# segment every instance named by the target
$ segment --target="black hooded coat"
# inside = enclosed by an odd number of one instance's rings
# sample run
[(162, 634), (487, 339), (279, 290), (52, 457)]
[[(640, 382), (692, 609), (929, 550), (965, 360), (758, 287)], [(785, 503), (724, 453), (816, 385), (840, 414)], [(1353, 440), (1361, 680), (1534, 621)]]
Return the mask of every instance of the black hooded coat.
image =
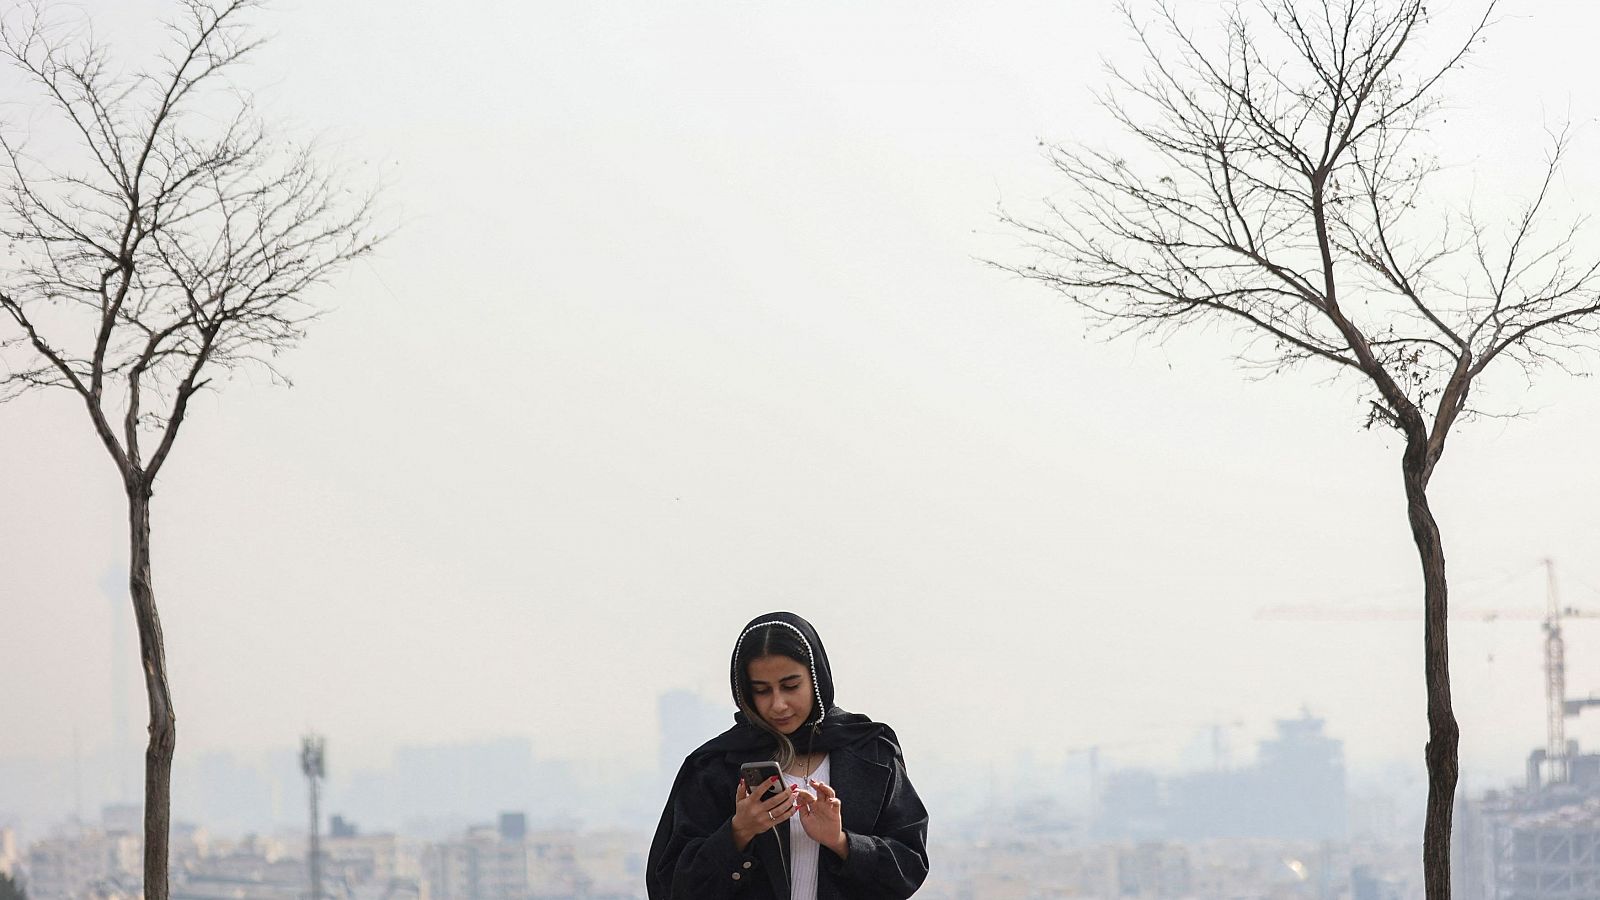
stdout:
[[(926, 847), (927, 813), (908, 778), (894, 730), (863, 715), (846, 712), (833, 704), (834, 684), (824, 648), (813, 627), (797, 614), (779, 612), (755, 618), (740, 634), (766, 622), (781, 622), (799, 633), (811, 650), (811, 671), (819, 707), (791, 737), (799, 749), (829, 752), (831, 786), (839, 796), (848, 852), (843, 859), (825, 847), (818, 850), (817, 900), (899, 900), (913, 896), (929, 871)], [(785, 861), (792, 859), (787, 824), (758, 835), (743, 852), (735, 846), (730, 828), (741, 763), (776, 757), (774, 738), (736, 712), (734, 726), (690, 753), (677, 774), (649, 852), (646, 874), (649, 900), (789, 900)], [(742, 683), (734, 663), (729, 674), (736, 707)]]

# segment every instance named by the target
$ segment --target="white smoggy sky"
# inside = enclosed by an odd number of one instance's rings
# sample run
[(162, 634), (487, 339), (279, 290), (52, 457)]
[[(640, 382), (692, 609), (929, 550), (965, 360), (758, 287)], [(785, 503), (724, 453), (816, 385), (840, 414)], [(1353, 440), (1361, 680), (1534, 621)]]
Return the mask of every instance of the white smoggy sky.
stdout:
[[(246, 375), (198, 401), (155, 495), (156, 576), (179, 719), (180, 757), (214, 748), (254, 754), (320, 729), (342, 765), (382, 765), (397, 744), (528, 734), (538, 753), (654, 764), (657, 694), (681, 686), (721, 700), (731, 640), (750, 615), (787, 607), (815, 622), (835, 662), (839, 703), (895, 724), (911, 757), (955, 762), (1102, 744), (1114, 760), (1168, 763), (1210, 722), (1238, 722), (1241, 749), (1304, 706), (1324, 718), (1355, 764), (1422, 759), (1421, 622), (1261, 622), (1257, 611), (1282, 603), (1351, 608), (1420, 605), (1420, 580), (1403, 513), (1395, 438), (1363, 430), (1355, 392), (1314, 372), (1252, 382), (1234, 367), (1225, 331), (1155, 342), (1101, 342), (1062, 301), (980, 263), (1020, 256), (995, 209), (1029, 213), (1062, 188), (1040, 155), (1039, 140), (1124, 145), (1090, 95), (1131, 48), (1109, 2), (451, 3), (280, 0), (257, 18), (274, 39), (243, 76), (286, 130), (318, 140), (359, 179), (382, 179), (394, 239), (322, 294), (332, 311), (285, 364), (292, 390)], [(57, 758), (110, 741), (119, 676), (141, 741), (143, 708), (134, 648), (112, 649), (126, 601), (108, 602), (101, 583), (125, 559), (122, 497), (111, 466), (71, 398), (55, 393), (0, 406), (0, 757)], [(1514, 377), (1488, 384), (1490, 401), (1532, 415), (1470, 424), (1450, 444), (1434, 489), (1458, 604), (1538, 612), (1546, 602), (1541, 557), (1556, 558), (1564, 603), (1600, 609), (1600, 397), (1594, 381), (1552, 373), (1530, 390)], [(1587, 3), (1511, 3), (1472, 66), (1449, 82), (1453, 107), (1437, 133), (1453, 178), (1483, 211), (1506, 210), (1543, 155), (1544, 126), (1569, 118), (1580, 130), (1565, 193), (1598, 210), (1592, 35), (1600, 17)], [(1509, 781), (1544, 735), (1540, 629), (1535, 622), (1455, 625), (1454, 670), (1466, 770)], [(1600, 690), (1600, 626), (1577, 621), (1567, 636), (1572, 694)], [(107, 37), (147, 40), (152, 0), (99, 10)], [(1466, 2), (1441, 7), (1437, 33), (1458, 35)], [(1600, 748), (1600, 721), (1576, 720), (1568, 733)], [(1183, 4), (1202, 23), (1211, 3)]]

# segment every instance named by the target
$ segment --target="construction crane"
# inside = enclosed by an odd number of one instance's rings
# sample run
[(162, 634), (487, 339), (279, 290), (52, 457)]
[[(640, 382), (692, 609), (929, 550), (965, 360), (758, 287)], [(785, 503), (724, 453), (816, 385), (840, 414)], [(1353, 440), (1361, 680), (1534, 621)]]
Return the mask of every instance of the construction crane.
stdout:
[[(1448, 618), (1452, 620), (1469, 620), (1487, 623), (1518, 620), (1541, 621), (1545, 635), (1544, 658), (1547, 710), (1547, 743), (1543, 753), (1550, 783), (1566, 782), (1569, 775), (1569, 755), (1565, 732), (1565, 718), (1578, 715), (1587, 707), (1600, 705), (1600, 695), (1571, 699), (1566, 698), (1565, 644), (1562, 629), (1562, 620), (1576, 618), (1600, 618), (1600, 612), (1560, 605), (1553, 560), (1547, 558), (1541, 561), (1546, 572), (1547, 604), (1544, 613), (1526, 609), (1502, 609), (1450, 607)], [(1286, 621), (1413, 621), (1422, 619), (1421, 609), (1331, 607), (1316, 605), (1283, 605), (1261, 609), (1255, 617), (1259, 620)]]
[(1546, 635), (1545, 662), (1547, 697), (1548, 742), (1546, 752), (1552, 782), (1568, 781), (1569, 758), (1564, 723), (1565, 717), (1578, 715), (1586, 707), (1600, 704), (1600, 699), (1591, 694), (1589, 698), (1571, 699), (1566, 698), (1565, 669), (1565, 649), (1561, 623), (1563, 618), (1600, 618), (1600, 612), (1582, 610), (1560, 606), (1553, 560), (1545, 559), (1548, 604), (1544, 627)]

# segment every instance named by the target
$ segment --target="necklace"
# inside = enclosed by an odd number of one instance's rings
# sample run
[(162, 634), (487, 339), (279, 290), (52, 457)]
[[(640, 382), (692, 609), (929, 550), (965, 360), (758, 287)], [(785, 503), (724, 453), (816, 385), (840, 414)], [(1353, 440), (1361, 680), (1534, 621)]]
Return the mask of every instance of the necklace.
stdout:
[[(823, 754), (811, 753), (797, 759), (791, 764), (789, 774), (806, 778), (809, 782), (809, 777), (813, 773), (814, 767), (819, 761), (817, 757)], [(795, 770), (803, 768), (803, 772)]]
[[(789, 774), (804, 778), (809, 785), (813, 765), (818, 761), (819, 756), (825, 757), (827, 753), (819, 754), (812, 752), (813, 742), (820, 727), (820, 722), (812, 727), (807, 746), (807, 753), (803, 756), (805, 773), (801, 774), (791, 771)], [(799, 764), (799, 758), (790, 764), (791, 770)]]

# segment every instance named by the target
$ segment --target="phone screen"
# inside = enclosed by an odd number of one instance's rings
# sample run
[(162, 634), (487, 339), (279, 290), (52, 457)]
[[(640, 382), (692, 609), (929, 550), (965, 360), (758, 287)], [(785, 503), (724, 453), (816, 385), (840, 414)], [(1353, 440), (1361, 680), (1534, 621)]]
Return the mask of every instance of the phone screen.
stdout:
[(775, 777), (779, 778), (778, 782), (774, 784), (761, 795), (761, 800), (768, 800), (782, 792), (783, 786), (781, 778), (781, 770), (776, 761), (747, 762), (741, 766), (741, 776), (745, 783), (747, 791), (753, 791), (767, 781)]

